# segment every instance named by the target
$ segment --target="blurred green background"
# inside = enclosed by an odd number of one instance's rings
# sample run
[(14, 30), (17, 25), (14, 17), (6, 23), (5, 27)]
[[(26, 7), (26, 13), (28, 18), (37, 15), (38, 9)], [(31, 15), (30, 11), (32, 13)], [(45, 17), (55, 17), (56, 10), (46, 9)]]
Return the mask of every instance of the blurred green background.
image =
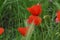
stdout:
[[(6, 30), (5, 31), (2, 36), (1, 34), (0, 36), (0, 40), (25, 40), (25, 37), (22, 37), (21, 33), (20, 35), (19, 32), (17, 30), (18, 27), (25, 27), (26, 26), (24, 20), (26, 20), (29, 16), (30, 14), (27, 10), (28, 7), (32, 7), (31, 6), (36, 4), (39, 3), (42, 5), (42, 11), (41, 15), (38, 15), (42, 18), (42, 22), (41, 25), (37, 26), (39, 27), (34, 27), (35, 29), (32, 34), (30, 38), (29, 39), (30, 40), (60, 40), (60, 23), (58, 24), (55, 23), (56, 13), (56, 11), (60, 9), (60, 0), (0, 0), (0, 27), (2, 27)], [(45, 16), (47, 17), (45, 17), (44, 19), (44, 15)], [(28, 37), (26, 37), (28, 39), (29, 35)], [(47, 16), (46, 15), (49, 15)]]

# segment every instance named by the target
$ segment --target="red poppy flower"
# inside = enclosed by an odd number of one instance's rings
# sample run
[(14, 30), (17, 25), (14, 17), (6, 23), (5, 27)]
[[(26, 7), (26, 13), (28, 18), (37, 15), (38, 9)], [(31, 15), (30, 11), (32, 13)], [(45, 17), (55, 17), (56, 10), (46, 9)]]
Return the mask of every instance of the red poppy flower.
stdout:
[(22, 28), (24, 27), (20, 27), (19, 29), (18, 27), (18, 32), (22, 34), (20, 35), (26, 36), (27, 30), (28, 32), (28, 27)]
[(0, 35), (2, 35), (4, 31), (4, 28), (0, 27)]
[(56, 22), (59, 22), (60, 20), (60, 10), (58, 10), (56, 14), (57, 18), (56, 16)]
[(28, 8), (27, 9), (31, 14), (37, 16), (42, 12), (42, 8), (41, 5), (37, 4), (38, 5), (33, 5), (32, 7)]
[(41, 24), (42, 20), (39, 16), (35, 16), (31, 15), (31, 17), (30, 15), (27, 21), (30, 25), (33, 21), (34, 25), (38, 25)]
[(57, 14), (57, 17), (60, 21), (60, 10), (58, 10), (56, 16)]

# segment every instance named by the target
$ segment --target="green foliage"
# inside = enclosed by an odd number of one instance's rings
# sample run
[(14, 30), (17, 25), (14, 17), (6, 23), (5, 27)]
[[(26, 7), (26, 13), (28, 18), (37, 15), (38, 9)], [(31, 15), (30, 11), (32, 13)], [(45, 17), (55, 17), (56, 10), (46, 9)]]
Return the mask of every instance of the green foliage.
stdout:
[[(0, 35), (0, 40), (23, 40), (27, 39), (32, 40), (60, 40), (60, 23), (56, 24), (55, 22), (56, 12), (56, 9), (57, 11), (60, 7), (59, 3), (60, 5), (60, 0), (54, 0), (51, 2), (48, 0), (0, 0), (0, 26), (4, 28), (5, 29), (5, 33), (4, 31), (3, 35)], [(34, 30), (31, 35), (29, 33), (31, 32), (29, 32), (27, 37), (23, 37), (22, 35), (18, 33), (17, 28), (20, 27), (25, 27), (25, 23), (24, 20), (26, 20), (29, 16), (30, 14), (27, 10), (27, 8), (32, 6), (33, 5), (38, 3), (40, 3), (42, 6), (42, 12), (40, 16), (41, 16), (42, 20), (42, 24), (38, 26), (30, 26), (33, 27), (28, 31), (32, 31), (30, 30), (34, 27)], [(47, 14), (48, 16), (44, 18), (44, 16), (46, 16)]]

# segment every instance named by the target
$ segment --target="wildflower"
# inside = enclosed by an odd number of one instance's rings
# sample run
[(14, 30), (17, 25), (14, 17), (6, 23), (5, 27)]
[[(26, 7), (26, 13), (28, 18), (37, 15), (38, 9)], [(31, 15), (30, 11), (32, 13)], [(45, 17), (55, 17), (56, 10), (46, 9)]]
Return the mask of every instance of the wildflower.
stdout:
[(29, 28), (27, 27), (22, 28), (24, 27), (20, 27), (19, 29), (18, 27), (18, 32), (22, 34), (20, 35), (26, 36), (27, 32)]
[(38, 25), (41, 24), (42, 20), (39, 16), (35, 16), (31, 15), (31, 17), (30, 15), (27, 21), (30, 25), (33, 21), (34, 25)]
[(57, 17), (60, 21), (60, 10), (58, 10), (56, 14)]
[(60, 20), (60, 10), (58, 10), (56, 14), (56, 20), (55, 20), (57, 24)]
[(2, 35), (4, 31), (4, 28), (0, 27), (0, 35)]
[(36, 4), (38, 5), (34, 5), (31, 7), (26, 9), (33, 15), (38, 16), (40, 13), (41, 15), (42, 9), (42, 8), (40, 4)]

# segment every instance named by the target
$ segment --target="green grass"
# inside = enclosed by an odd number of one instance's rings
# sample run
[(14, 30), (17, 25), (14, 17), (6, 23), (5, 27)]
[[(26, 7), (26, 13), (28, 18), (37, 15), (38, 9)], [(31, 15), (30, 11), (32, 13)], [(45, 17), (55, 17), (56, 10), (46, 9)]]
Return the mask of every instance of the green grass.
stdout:
[[(53, 2), (49, 2), (49, 0), (0, 0), (0, 26), (4, 28), (5, 29), (5, 33), (4, 31), (3, 35), (0, 35), (0, 40), (60, 40), (60, 23), (56, 24), (55, 21), (56, 14), (56, 10), (60, 9), (60, 5), (58, 4), (60, 4), (60, 0), (53, 0)], [(26, 22), (26, 20), (29, 16), (30, 15), (31, 15), (26, 9), (31, 6), (35, 4), (37, 4), (38, 3), (42, 4), (42, 11), (41, 15), (39, 15), (42, 19), (43, 20), (41, 24), (39, 26), (35, 26), (31, 24), (31, 26), (29, 30), (29, 32), (28, 32), (26, 37), (23, 37), (17, 30), (18, 27), (24, 27), (28, 25), (28, 26), (30, 25), (26, 24), (25, 20)], [(45, 19), (44, 16), (45, 16), (48, 15)], [(34, 29), (32, 32), (31, 29), (34, 28)], [(30, 32), (31, 30), (31, 34)]]

